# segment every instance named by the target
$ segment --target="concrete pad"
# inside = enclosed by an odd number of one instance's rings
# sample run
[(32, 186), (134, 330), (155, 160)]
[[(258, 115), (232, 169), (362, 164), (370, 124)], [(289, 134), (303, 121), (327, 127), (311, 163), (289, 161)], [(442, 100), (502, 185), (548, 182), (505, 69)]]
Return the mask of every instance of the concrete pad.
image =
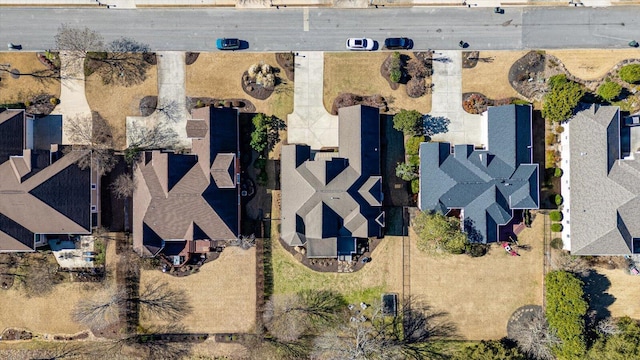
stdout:
[(322, 148), (338, 146), (338, 117), (327, 113), (323, 104), (323, 81), (324, 59), (323, 52), (297, 52), (295, 58), (295, 68), (296, 76), (294, 90), (294, 112), (288, 115), (287, 121), (288, 131), (288, 143), (293, 144), (305, 144), (316, 150)]
[[(91, 110), (88, 104), (85, 93), (84, 59), (77, 54), (66, 51), (60, 51), (61, 68), (60, 72), (61, 78), (61, 87), (60, 104), (57, 105), (52, 113), (54, 115), (61, 115), (63, 127), (62, 144), (67, 145), (74, 144), (70, 137), (68, 126), (64, 120), (73, 119), (80, 123), (85, 123), (82, 128), (92, 128), (92, 119)], [(75, 144), (87, 146), (88, 142), (82, 142), (75, 139)]]
[(453, 144), (473, 144), (478, 146), (482, 145), (481, 126), (482, 115), (468, 114), (462, 107), (462, 55), (461, 51), (443, 51), (434, 53), (433, 70), (432, 80), (433, 84), (432, 99), (432, 110), (429, 115), (446, 117), (451, 121), (448, 127), (449, 131), (443, 134), (438, 134), (432, 137), (433, 141), (450, 142)]

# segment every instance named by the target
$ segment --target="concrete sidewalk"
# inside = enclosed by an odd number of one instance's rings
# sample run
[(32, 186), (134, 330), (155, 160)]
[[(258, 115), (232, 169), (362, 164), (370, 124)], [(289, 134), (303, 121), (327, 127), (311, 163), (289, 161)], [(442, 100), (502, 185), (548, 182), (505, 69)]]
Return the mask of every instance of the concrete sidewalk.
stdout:
[(481, 126), (481, 115), (476, 115), (468, 114), (462, 107), (462, 51), (441, 51), (434, 53), (433, 70), (432, 81), (433, 85), (432, 100), (432, 110), (429, 115), (436, 116), (440, 116), (448, 118), (451, 122), (448, 127), (449, 131), (443, 134), (437, 134), (431, 138), (435, 141), (445, 141), (454, 144), (469, 144), (482, 145)]
[(92, 119), (91, 110), (86, 99), (85, 88), (84, 63), (84, 59), (69, 52), (63, 51), (60, 54), (61, 68), (60, 72), (61, 80), (61, 87), (60, 102), (55, 108), (52, 114), (62, 116), (63, 126), (62, 143), (65, 145), (75, 144), (82, 145), (87, 145), (89, 141), (82, 141), (81, 136), (71, 137), (68, 122), (71, 119), (79, 123), (82, 129), (92, 129)]
[(294, 112), (287, 117), (288, 143), (293, 144), (305, 144), (316, 150), (326, 147), (338, 147), (338, 117), (327, 113), (323, 104), (323, 88), (324, 52), (299, 52), (295, 58)]

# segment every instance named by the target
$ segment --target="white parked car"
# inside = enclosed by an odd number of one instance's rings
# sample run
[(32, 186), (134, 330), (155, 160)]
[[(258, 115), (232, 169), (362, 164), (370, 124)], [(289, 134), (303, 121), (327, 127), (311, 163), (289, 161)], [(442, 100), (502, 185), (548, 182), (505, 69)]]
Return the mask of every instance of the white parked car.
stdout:
[(348, 38), (346, 42), (346, 48), (350, 50), (373, 50), (375, 42), (372, 39), (368, 38)]

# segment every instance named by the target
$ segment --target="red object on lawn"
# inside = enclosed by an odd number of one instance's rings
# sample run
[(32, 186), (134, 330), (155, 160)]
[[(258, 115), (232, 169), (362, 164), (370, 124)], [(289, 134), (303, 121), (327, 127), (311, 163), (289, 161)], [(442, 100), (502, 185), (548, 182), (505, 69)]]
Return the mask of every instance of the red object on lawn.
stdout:
[(512, 256), (519, 256), (519, 254), (512, 248), (511, 247), (508, 242), (504, 242), (503, 241), (502, 246), (505, 250), (508, 253)]

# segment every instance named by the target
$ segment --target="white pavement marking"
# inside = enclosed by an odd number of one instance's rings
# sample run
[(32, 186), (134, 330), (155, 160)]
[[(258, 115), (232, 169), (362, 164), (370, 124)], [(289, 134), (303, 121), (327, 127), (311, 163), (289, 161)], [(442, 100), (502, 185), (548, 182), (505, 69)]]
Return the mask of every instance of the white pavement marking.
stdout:
[(338, 147), (338, 117), (327, 113), (323, 104), (323, 77), (324, 59), (323, 52), (297, 52), (295, 58), (295, 64), (294, 109), (293, 113), (288, 115), (288, 143), (293, 144), (305, 144), (316, 150), (326, 147)]
[[(146, 117), (127, 117), (127, 130), (141, 126), (145, 127), (154, 126), (162, 122), (171, 127), (178, 135), (177, 142), (173, 147), (180, 148), (191, 148), (191, 142), (186, 133), (186, 123), (191, 117), (187, 110), (186, 105), (185, 76), (186, 77), (185, 52), (166, 51), (168, 52), (157, 52), (158, 60), (157, 70), (158, 72), (158, 103), (156, 111), (152, 114)], [(127, 145), (129, 145), (129, 135), (127, 138)], [(166, 109), (166, 111), (160, 111), (157, 109)], [(169, 117), (165, 114), (170, 113)]]
[[(62, 144), (66, 145), (75, 144), (79, 145), (83, 144), (87, 146), (88, 142), (82, 142), (77, 139), (71, 140), (68, 125), (68, 120), (72, 119), (77, 122), (80, 127), (89, 129), (92, 128), (92, 119), (91, 110), (87, 101), (85, 92), (84, 59), (69, 52), (63, 51), (60, 54), (61, 68), (60, 72), (61, 80), (61, 85), (60, 104), (55, 107), (53, 114), (62, 116), (63, 125)], [(83, 127), (82, 122), (86, 124)]]
[(433, 82), (432, 103), (432, 110), (429, 115), (436, 116), (442, 116), (447, 118), (451, 121), (448, 127), (449, 132), (442, 134), (437, 134), (431, 138), (435, 141), (449, 142), (453, 144), (465, 144), (486, 145), (482, 144), (481, 127), (481, 115), (468, 114), (462, 107), (462, 56), (461, 51), (442, 51), (434, 53), (433, 69), (432, 84)]
[(309, 8), (305, 7), (303, 11), (303, 30), (306, 32), (310, 31), (309, 30)]

